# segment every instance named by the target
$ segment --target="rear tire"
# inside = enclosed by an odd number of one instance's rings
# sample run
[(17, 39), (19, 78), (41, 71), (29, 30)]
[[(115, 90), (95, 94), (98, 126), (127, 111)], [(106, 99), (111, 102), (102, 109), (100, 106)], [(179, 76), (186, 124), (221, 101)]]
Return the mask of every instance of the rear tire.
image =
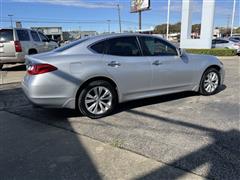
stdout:
[(3, 65), (5, 64), (0, 64), (0, 72), (3, 68)]
[(33, 49), (30, 49), (29, 51), (29, 55), (33, 55), (38, 53), (37, 50)]
[(216, 94), (219, 88), (221, 80), (220, 78), (220, 74), (218, 70), (214, 68), (208, 68), (204, 73), (201, 80), (200, 85), (199, 91), (201, 95), (207, 96), (211, 95)]
[(77, 106), (80, 112), (84, 115), (90, 118), (95, 119), (104, 117), (112, 113), (117, 103), (117, 94), (115, 89), (109, 82), (101, 80), (97, 81), (94, 81), (90, 83), (80, 92), (78, 97)]

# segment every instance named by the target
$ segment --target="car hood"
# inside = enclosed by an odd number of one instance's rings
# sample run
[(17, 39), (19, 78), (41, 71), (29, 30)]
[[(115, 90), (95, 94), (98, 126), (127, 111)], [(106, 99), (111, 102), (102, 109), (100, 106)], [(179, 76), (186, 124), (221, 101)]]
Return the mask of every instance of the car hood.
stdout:
[(218, 62), (220, 60), (216, 57), (211, 55), (195, 54), (186, 53), (187, 57), (191, 60), (196, 60), (207, 61), (216, 62), (214, 61)]

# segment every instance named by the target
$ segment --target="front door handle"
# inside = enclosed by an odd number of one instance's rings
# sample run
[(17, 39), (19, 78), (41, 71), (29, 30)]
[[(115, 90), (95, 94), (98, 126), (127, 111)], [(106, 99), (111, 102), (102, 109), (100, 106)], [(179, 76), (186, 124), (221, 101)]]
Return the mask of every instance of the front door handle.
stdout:
[(157, 60), (152, 63), (152, 64), (158, 66), (163, 64), (158, 60)]
[(115, 67), (119, 67), (121, 64), (119, 62), (115, 61), (110, 61), (112, 62), (108, 63), (108, 66)]

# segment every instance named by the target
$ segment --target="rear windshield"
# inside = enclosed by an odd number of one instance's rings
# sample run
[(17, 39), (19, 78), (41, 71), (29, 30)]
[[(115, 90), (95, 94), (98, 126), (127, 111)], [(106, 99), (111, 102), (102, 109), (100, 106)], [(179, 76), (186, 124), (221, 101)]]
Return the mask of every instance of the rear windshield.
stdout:
[(75, 41), (74, 41), (62, 47), (56, 49), (55, 52), (61, 52), (71, 48), (77, 45), (78, 45), (83, 42), (88, 40), (90, 38), (86, 38), (82, 39), (79, 40)]
[(13, 41), (13, 30), (11, 29), (0, 29), (0, 42), (4, 42)]
[(229, 40), (236, 43), (240, 41), (240, 40), (234, 38), (230, 38)]

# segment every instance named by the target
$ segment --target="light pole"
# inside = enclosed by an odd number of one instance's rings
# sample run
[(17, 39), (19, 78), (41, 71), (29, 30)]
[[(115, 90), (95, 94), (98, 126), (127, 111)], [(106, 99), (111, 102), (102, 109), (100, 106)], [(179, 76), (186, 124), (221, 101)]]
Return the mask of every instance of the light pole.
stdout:
[(107, 20), (108, 26), (108, 31), (110, 35), (110, 24), (111, 20)]
[(233, 5), (232, 17), (231, 28), (231, 37), (233, 34), (234, 22), (235, 16), (236, 4), (236, 0), (234, 0)]
[(169, 21), (170, 17), (170, 2), (171, 4), (170, 0), (168, 0), (168, 4), (167, 17), (167, 30), (166, 35), (168, 37), (166, 37), (168, 41), (169, 33), (169, 23), (170, 19)]
[(11, 14), (9, 14), (8, 17), (10, 17), (11, 27), (12, 29), (13, 27), (13, 23), (12, 19), (13, 15)]
[(120, 6), (121, 5), (117, 4), (118, 12), (119, 24), (119, 28), (120, 34), (122, 30), (121, 29), (121, 17), (120, 10)]

